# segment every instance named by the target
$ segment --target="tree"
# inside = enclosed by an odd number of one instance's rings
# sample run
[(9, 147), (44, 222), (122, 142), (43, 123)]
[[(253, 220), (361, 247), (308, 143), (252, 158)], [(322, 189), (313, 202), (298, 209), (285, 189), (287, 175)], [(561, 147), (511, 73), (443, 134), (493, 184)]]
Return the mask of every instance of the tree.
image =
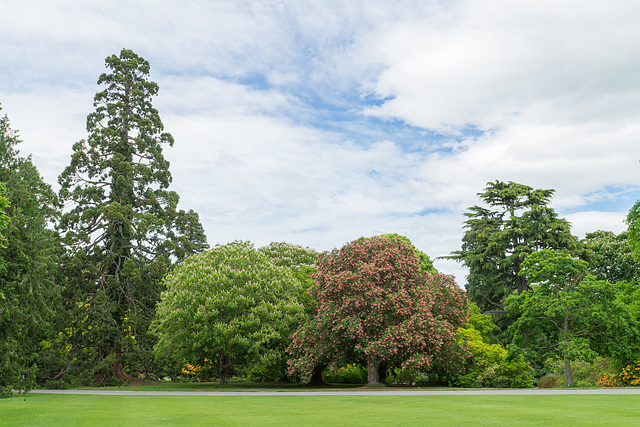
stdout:
[(439, 272), (435, 268), (432, 261), (428, 255), (419, 249), (415, 247), (409, 238), (405, 236), (400, 235), (396, 233), (387, 234), (381, 235), (381, 237), (390, 238), (392, 239), (399, 238), (409, 245), (414, 249), (415, 254), (418, 258), (420, 263), (420, 269), (421, 271), (433, 274), (437, 274)]
[(566, 220), (559, 218), (556, 212), (548, 206), (555, 190), (543, 190), (512, 182), (496, 181), (488, 184), (484, 192), (477, 194), (488, 207), (474, 206), (464, 215), (468, 218), (464, 224), (465, 231), (461, 250), (453, 252), (448, 258), (463, 262), (469, 269), (466, 287), (470, 300), (476, 303), (484, 313), (493, 313), (495, 322), (504, 330), (507, 326), (504, 322), (504, 299), (514, 290), (521, 293), (529, 289), (526, 277), (519, 275), (522, 261), (531, 253), (545, 248), (569, 251), (573, 253), (579, 252), (580, 246), (578, 239), (570, 233), (570, 224)]
[(631, 247), (633, 251), (636, 261), (640, 261), (640, 200), (638, 200), (630, 210), (627, 216), (626, 220), (628, 227), (627, 231), (628, 235), (628, 240)]
[(353, 361), (366, 364), (369, 384), (377, 384), (379, 380), (379, 368), (381, 363), (406, 369), (428, 369), (439, 357), (461, 351), (452, 333), (466, 321), (468, 303), (464, 291), (457, 287), (451, 276), (427, 274), (419, 270), (419, 261), (413, 248), (399, 238), (372, 237), (359, 239), (345, 245), (341, 249), (319, 255), (317, 264), (316, 287), (312, 290), (318, 305), (316, 316), (297, 330), (289, 350), (292, 356), (289, 362), (289, 373), (309, 380), (315, 366), (326, 362), (337, 369)]
[(490, 344), (488, 340), (489, 334), (495, 327), (489, 315), (482, 314), (475, 303), (471, 303), (468, 322), (456, 331), (456, 336), (461, 343), (467, 346), (470, 352), (469, 356), (464, 362), (464, 370), (460, 372), (455, 372), (448, 377), (448, 384), (460, 387), (496, 387), (525, 388), (533, 386), (533, 377), (531, 369), (521, 357), (514, 360), (507, 360), (507, 350), (499, 344)]
[(634, 258), (634, 253), (628, 238), (628, 233), (624, 232), (617, 235), (610, 231), (599, 230), (591, 233), (587, 233), (583, 242), (586, 248), (590, 253), (588, 259), (590, 272), (598, 279), (607, 281), (613, 283), (624, 281), (630, 282), (640, 277), (640, 264)]
[(168, 162), (163, 155), (163, 145), (173, 146), (173, 137), (166, 133), (157, 110), (152, 106), (151, 99), (158, 91), (157, 84), (148, 80), (150, 64), (131, 50), (123, 49), (120, 54), (106, 58), (106, 67), (111, 71), (101, 75), (97, 82), (107, 86), (94, 97), (95, 111), (87, 116), (88, 139), (75, 143), (70, 164), (59, 177), (61, 199), (69, 206), (59, 224), (68, 252), (65, 268), (69, 277), (68, 291), (71, 307), (81, 307), (78, 319), (72, 325), (72, 346), (79, 349), (89, 349), (94, 369), (94, 381), (103, 381), (111, 377), (123, 380), (134, 379), (123, 369), (123, 361), (139, 372), (150, 373), (150, 350), (154, 342), (146, 333), (161, 291), (161, 279), (171, 269), (174, 262), (206, 249), (207, 245), (197, 214), (177, 210), (179, 196), (168, 188), (172, 180)]
[[(0, 231), (4, 230), (9, 222), (9, 217), (6, 212), (7, 207), (8, 208), (9, 204), (8, 200), (3, 196), (6, 192), (6, 186), (2, 183), (0, 183)], [(0, 233), (0, 243), (4, 241), (5, 237)]]
[(316, 308), (315, 301), (309, 292), (316, 282), (311, 277), (316, 271), (315, 264), (318, 254), (316, 250), (284, 242), (273, 242), (268, 245), (257, 249), (269, 258), (277, 267), (284, 267), (290, 270), (292, 275), (301, 283), (298, 299), (305, 307), (305, 312), (310, 315), (314, 313)]
[(178, 364), (197, 364), (202, 366), (211, 363), (218, 372), (220, 384), (225, 384), (232, 368), (243, 364), (247, 366), (258, 363), (266, 367), (277, 366), (283, 363), (290, 336), (304, 316), (304, 309), (298, 299), (302, 286), (288, 268), (276, 266), (270, 259), (248, 242), (234, 242), (226, 245), (218, 245), (208, 251), (187, 259), (165, 278), (166, 287), (157, 311), (154, 330), (160, 339), (154, 349), (159, 356), (168, 355)]
[(0, 118), (0, 181), (7, 185), (0, 184), (0, 229), (4, 229), (0, 247), (0, 394), (10, 394), (11, 389), (25, 389), (35, 377), (41, 341), (52, 335), (52, 324), (58, 311), (59, 291), (56, 281), (60, 248), (57, 236), (48, 226), (56, 220), (59, 212), (56, 195), (49, 185), (44, 182), (29, 157), (22, 157), (16, 147), (21, 142), (17, 133), (11, 129), (7, 115)]
[(588, 272), (587, 262), (573, 258), (569, 254), (545, 249), (528, 256), (522, 264), (521, 274), (527, 277), (531, 284), (531, 290), (520, 295), (514, 294), (507, 300), (507, 311), (517, 319), (510, 328), (513, 334), (512, 348), (523, 352), (528, 360), (541, 360), (554, 353), (564, 360), (566, 385), (571, 386), (573, 382), (571, 367), (571, 360), (592, 360), (597, 354), (607, 356), (612, 354), (619, 357), (628, 343), (636, 342), (634, 322), (627, 308), (617, 300), (615, 287), (604, 281), (598, 280)]

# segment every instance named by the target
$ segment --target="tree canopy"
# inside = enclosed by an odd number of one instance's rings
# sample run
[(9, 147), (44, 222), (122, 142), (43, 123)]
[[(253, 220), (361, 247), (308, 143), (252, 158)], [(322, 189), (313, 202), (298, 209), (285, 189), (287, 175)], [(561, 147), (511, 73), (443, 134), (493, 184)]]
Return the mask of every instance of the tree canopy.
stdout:
[(612, 283), (616, 283), (622, 281), (632, 281), (640, 277), (640, 263), (634, 257), (633, 249), (629, 240), (627, 232), (623, 232), (617, 235), (610, 231), (597, 230), (596, 232), (587, 233), (583, 241), (587, 250), (590, 252), (588, 257), (589, 265), (589, 269), (594, 276), (600, 280), (604, 280)]
[(216, 245), (213, 249), (187, 259), (165, 278), (166, 289), (158, 306), (154, 329), (160, 340), (155, 348), (157, 355), (168, 355), (179, 365), (189, 363), (203, 366), (210, 364), (217, 370), (220, 384), (225, 384), (233, 366), (259, 364), (268, 368), (285, 364), (285, 350), (289, 343), (289, 337), (304, 316), (304, 309), (298, 298), (304, 286), (293, 276), (289, 268), (277, 266), (263, 252), (256, 250), (250, 242), (233, 242), (225, 245)]
[(468, 218), (464, 224), (465, 231), (461, 250), (454, 252), (448, 258), (463, 262), (469, 269), (467, 288), (470, 299), (477, 304), (483, 312), (504, 312), (503, 299), (515, 289), (520, 293), (528, 289), (526, 277), (519, 275), (520, 265), (528, 254), (545, 248), (572, 251), (578, 251), (579, 241), (570, 232), (570, 225), (566, 220), (559, 218), (556, 212), (548, 206), (555, 190), (536, 189), (519, 183), (495, 181), (488, 183), (484, 192), (477, 194), (487, 207), (474, 206), (464, 215)]
[(420, 271), (436, 274), (438, 273), (437, 269), (435, 268), (431, 259), (428, 255), (421, 250), (415, 247), (409, 238), (396, 233), (382, 234), (381, 237), (390, 238), (392, 239), (399, 238), (409, 245), (414, 249), (415, 254), (419, 260), (420, 264)]
[(0, 228), (4, 237), (0, 241), (0, 392), (23, 388), (26, 380), (35, 378), (40, 342), (51, 335), (53, 318), (58, 304), (58, 260), (60, 249), (57, 235), (47, 226), (56, 220), (58, 213), (57, 198), (50, 186), (44, 182), (29, 157), (22, 157), (17, 148), (20, 142), (17, 132), (11, 129), (7, 115), (0, 118), (0, 184), (0, 207)]
[(508, 299), (507, 311), (518, 320), (509, 328), (513, 334), (513, 347), (524, 353), (529, 360), (539, 360), (547, 358), (553, 354), (560, 356), (564, 362), (566, 385), (573, 385), (571, 366), (573, 360), (592, 360), (598, 354), (626, 357), (625, 350), (629, 343), (636, 341), (634, 321), (628, 309), (617, 300), (614, 286), (589, 274), (587, 262), (573, 258), (569, 254), (546, 249), (528, 256), (522, 264), (521, 274), (527, 277), (531, 284), (531, 290), (519, 295), (514, 294)]
[(457, 287), (451, 276), (429, 274), (422, 272), (413, 248), (400, 238), (379, 237), (361, 238), (345, 245), (341, 249), (321, 254), (317, 262), (316, 287), (312, 290), (318, 305), (316, 316), (304, 324), (296, 333), (291, 348), (290, 373), (309, 379), (317, 364), (328, 363), (340, 368), (353, 360), (367, 364), (369, 384), (376, 384), (379, 380), (378, 370), (381, 363), (408, 369), (428, 368), (439, 358), (461, 351), (453, 335), (454, 330), (467, 320), (468, 303), (464, 291)]

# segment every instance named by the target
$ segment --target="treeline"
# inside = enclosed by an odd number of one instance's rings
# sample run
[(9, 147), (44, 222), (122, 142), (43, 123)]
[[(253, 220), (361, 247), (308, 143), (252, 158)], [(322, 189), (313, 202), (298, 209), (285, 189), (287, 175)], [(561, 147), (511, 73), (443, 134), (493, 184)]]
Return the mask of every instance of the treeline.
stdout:
[(638, 325), (640, 318), (637, 254), (640, 250), (638, 204), (629, 212), (629, 233), (593, 232), (581, 241), (570, 233), (570, 224), (548, 206), (554, 190), (539, 190), (512, 182), (491, 182), (479, 196), (483, 204), (468, 209), (462, 248), (447, 257), (464, 263), (470, 270), (466, 292), (450, 276), (437, 272), (428, 256), (397, 233), (358, 239), (325, 253), (283, 242), (257, 248), (250, 242), (234, 242), (209, 248), (197, 212), (179, 210), (179, 196), (168, 188), (172, 178), (162, 149), (174, 145), (151, 101), (159, 87), (149, 80), (149, 62), (127, 49), (106, 59), (107, 71), (97, 81), (103, 88), (94, 98), (95, 110), (87, 116), (87, 139), (75, 143), (69, 166), (60, 174), (58, 195), (42, 179), (30, 158), (19, 155), (19, 140), (6, 115), (0, 119), (0, 394), (8, 396), (12, 389), (27, 390), (35, 385), (59, 388), (87, 384), (104, 384), (167, 379), (217, 380), (222, 384), (235, 375), (250, 381), (302, 381), (312, 384), (333, 381), (446, 385), (472, 387), (523, 387), (555, 385), (562, 377), (567, 385), (630, 384), (640, 380)]

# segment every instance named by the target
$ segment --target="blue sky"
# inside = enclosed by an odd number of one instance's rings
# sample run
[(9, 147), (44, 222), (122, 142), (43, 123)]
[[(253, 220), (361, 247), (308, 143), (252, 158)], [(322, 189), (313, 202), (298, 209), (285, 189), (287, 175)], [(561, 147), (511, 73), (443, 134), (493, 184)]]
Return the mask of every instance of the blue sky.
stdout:
[[(260, 245), (282, 240), (324, 250), (332, 249), (361, 236), (395, 232), (408, 236), (419, 248), (435, 258), (460, 248), (465, 208), (478, 203), (477, 195), (489, 181), (502, 180), (557, 190), (552, 206), (572, 223), (576, 236), (599, 229), (623, 232), (626, 213), (640, 195), (640, 50), (639, 3), (632, 1), (601, 2), (528, 0), (408, 1), (156, 1), (4, 0), (0, 23), (0, 104), (23, 139), (22, 154), (30, 154), (46, 180), (53, 185), (69, 160), (72, 143), (86, 137), (85, 123), (106, 57), (128, 47), (151, 62), (151, 78), (161, 86), (154, 103), (176, 143), (165, 151), (183, 208), (198, 210), (211, 244), (243, 239)], [(464, 283), (465, 269), (452, 261), (438, 260), (435, 267)]]

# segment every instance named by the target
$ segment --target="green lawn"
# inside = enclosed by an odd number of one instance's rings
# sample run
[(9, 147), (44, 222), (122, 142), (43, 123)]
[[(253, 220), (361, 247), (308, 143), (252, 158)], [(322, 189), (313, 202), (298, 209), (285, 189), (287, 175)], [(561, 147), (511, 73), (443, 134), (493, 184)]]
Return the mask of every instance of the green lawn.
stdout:
[(284, 396), (275, 394), (271, 396), (111, 396), (27, 394), (26, 402), (21, 396), (0, 400), (0, 426), (80, 426), (97, 425), (120, 426), (159, 425), (405, 425), (461, 426), (540, 425), (610, 425), (619, 426), (640, 424), (640, 395), (567, 395), (545, 396), (345, 396)]

